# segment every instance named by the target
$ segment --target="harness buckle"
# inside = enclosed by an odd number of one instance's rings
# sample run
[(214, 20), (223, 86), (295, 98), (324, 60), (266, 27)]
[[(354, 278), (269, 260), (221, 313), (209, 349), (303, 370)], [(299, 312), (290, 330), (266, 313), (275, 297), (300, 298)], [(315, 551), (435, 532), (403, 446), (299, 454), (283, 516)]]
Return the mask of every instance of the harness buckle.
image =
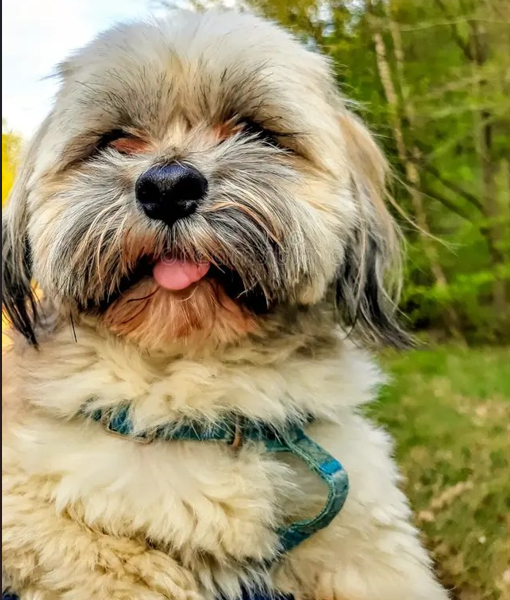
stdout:
[(237, 450), (241, 448), (244, 442), (243, 429), (241, 423), (240, 417), (236, 415), (234, 426), (234, 436), (230, 445), (232, 449)]

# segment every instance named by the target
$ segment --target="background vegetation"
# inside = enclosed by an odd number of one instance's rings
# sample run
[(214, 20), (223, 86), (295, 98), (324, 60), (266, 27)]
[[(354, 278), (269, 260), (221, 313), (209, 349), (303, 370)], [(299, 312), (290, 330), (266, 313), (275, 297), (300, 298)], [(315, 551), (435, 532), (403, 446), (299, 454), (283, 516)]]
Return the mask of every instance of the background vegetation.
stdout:
[(510, 347), (483, 347), (471, 348), (447, 345), (400, 354), (391, 353), (381, 358), (394, 380), (370, 410), (371, 414), (392, 433), (397, 442), (397, 460), (403, 472), (405, 490), (413, 506), (416, 522), (436, 562), (436, 569), (442, 581), (452, 592), (452, 600), (510, 600)]
[[(395, 173), (394, 194), (408, 246), (404, 292), (401, 307), (412, 328), (433, 343), (427, 348), (403, 354), (385, 354), (380, 358), (395, 378), (371, 413), (396, 437), (398, 458), (404, 472), (406, 490), (414, 506), (417, 522), (434, 556), (442, 581), (452, 588), (455, 600), (510, 600), (510, 348), (510, 276), (510, 0), (243, 0), (242, 8), (252, 8), (290, 28), (312, 48), (320, 49), (334, 59), (339, 88), (371, 127), (390, 159)], [(2, 123), (2, 205), (12, 184), (21, 140)]]
[(335, 60), (339, 89), (356, 103), (355, 108), (370, 125), (390, 158), (396, 177), (394, 191), (398, 206), (418, 225), (418, 229), (401, 219), (408, 243), (407, 273), (402, 308), (415, 328), (464, 341), (488, 342), (509, 341), (510, 335), (510, 4), (509, 0), (244, 0), (250, 6), (290, 28), (310, 46), (318, 48)]

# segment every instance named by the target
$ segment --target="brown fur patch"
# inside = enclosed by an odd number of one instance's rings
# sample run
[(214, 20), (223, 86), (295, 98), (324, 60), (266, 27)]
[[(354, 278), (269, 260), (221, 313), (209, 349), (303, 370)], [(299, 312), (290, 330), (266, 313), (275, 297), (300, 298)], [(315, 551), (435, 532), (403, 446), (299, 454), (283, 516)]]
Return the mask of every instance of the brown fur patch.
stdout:
[(175, 340), (182, 339), (197, 341), (201, 340), (219, 344), (232, 342), (245, 336), (256, 329), (256, 320), (251, 314), (227, 296), (219, 284), (213, 281), (206, 279), (182, 292), (172, 292), (159, 287), (153, 279), (147, 279), (131, 289), (109, 307), (102, 320), (103, 324), (116, 334), (123, 336), (148, 349), (158, 348)]
[(234, 120), (230, 120), (223, 123), (216, 125), (213, 130), (216, 137), (221, 141), (227, 139), (236, 133), (242, 130), (242, 126), (236, 124)]
[(147, 152), (151, 150), (150, 145), (148, 141), (140, 138), (134, 137), (123, 137), (115, 140), (111, 142), (110, 146), (119, 152), (123, 154), (137, 154)]

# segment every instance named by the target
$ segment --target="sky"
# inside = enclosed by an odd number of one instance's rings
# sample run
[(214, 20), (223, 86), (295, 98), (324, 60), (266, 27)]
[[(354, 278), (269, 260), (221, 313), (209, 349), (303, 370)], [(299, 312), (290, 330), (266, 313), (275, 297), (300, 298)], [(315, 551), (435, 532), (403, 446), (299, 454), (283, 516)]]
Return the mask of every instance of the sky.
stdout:
[(158, 7), (155, 0), (3, 0), (2, 5), (2, 85), (3, 95), (2, 116), (6, 121), (7, 127), (19, 133), (26, 139), (31, 136), (49, 111), (57, 82), (48, 78), (56, 65), (73, 51), (85, 44), (101, 31), (119, 21), (163, 14), (164, 10)]

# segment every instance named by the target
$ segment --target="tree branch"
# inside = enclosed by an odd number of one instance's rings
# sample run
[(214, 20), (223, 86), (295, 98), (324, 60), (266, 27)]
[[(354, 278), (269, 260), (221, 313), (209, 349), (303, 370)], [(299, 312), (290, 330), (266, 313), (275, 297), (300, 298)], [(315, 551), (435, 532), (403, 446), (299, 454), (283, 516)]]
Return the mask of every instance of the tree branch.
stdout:
[(450, 29), (452, 33), (452, 37), (460, 49), (461, 49), (468, 61), (473, 62), (474, 58), (469, 44), (465, 42), (461, 35), (457, 26), (457, 23), (452, 20), (444, 3), (443, 0), (435, 0), (436, 5), (444, 12), (447, 18), (451, 20), (450, 25)]
[(452, 212), (456, 214), (473, 225), (473, 221), (470, 215), (453, 202), (447, 198), (445, 196), (434, 191), (434, 193), (429, 195), (430, 198), (439, 202), (440, 203)]
[(474, 206), (483, 214), (483, 208), (480, 202), (477, 197), (467, 191), (457, 184), (444, 178), (441, 174), (439, 170), (432, 165), (428, 164), (422, 164), (421, 167), (425, 172), (429, 173), (443, 185), (463, 198)]

